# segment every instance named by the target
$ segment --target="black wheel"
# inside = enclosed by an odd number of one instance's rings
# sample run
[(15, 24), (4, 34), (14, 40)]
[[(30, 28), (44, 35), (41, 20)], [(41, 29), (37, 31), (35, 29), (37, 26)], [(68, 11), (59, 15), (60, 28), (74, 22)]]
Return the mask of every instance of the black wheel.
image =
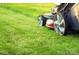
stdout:
[(39, 16), (38, 20), (39, 26), (45, 26), (46, 22), (46, 18), (42, 15), (40, 16)]
[(67, 23), (61, 14), (57, 14), (57, 19), (54, 23), (54, 27), (55, 31), (61, 35), (66, 35), (67, 33)]

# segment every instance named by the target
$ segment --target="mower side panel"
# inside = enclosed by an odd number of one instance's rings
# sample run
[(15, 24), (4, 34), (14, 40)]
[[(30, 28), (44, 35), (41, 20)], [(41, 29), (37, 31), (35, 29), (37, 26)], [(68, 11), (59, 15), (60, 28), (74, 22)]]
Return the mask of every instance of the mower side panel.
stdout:
[[(71, 8), (65, 11), (61, 12), (62, 15), (63, 15), (64, 18), (66, 21), (70, 29), (74, 30), (79, 31), (79, 19), (78, 18), (76, 18), (76, 14), (73, 11), (75, 9), (76, 6), (74, 8)], [(77, 7), (78, 8), (79, 6)], [(79, 17), (79, 16), (77, 15)], [(72, 6), (73, 7), (73, 6)], [(76, 11), (76, 10), (75, 10)], [(79, 10), (78, 10), (79, 11)], [(78, 12), (79, 13), (79, 12)]]

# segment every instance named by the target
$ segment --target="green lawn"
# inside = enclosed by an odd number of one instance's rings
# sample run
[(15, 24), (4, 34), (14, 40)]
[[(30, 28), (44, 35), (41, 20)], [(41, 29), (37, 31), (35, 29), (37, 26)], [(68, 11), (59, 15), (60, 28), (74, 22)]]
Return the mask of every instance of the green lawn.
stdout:
[(73, 33), (66, 36), (61, 36), (56, 33), (54, 33), (56, 32), (45, 27), (39, 27), (37, 21), (37, 16), (46, 12), (50, 12), (50, 10), (53, 5), (54, 4), (0, 4), (0, 54), (31, 54), (35, 55), (40, 54), (38, 55), (43, 54), (47, 55), (52, 54), (79, 54), (79, 35), (77, 34), (73, 34)]

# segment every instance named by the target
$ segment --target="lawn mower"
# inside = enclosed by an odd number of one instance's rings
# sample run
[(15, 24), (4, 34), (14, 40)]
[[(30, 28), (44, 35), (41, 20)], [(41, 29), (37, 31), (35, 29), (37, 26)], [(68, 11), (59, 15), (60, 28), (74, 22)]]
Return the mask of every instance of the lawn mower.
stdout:
[(79, 4), (75, 3), (61, 3), (57, 5), (54, 5), (56, 6), (51, 9), (51, 13), (43, 14), (38, 17), (40, 27), (41, 26), (46, 26), (46, 27), (54, 29), (55, 31), (61, 35), (65, 35), (70, 31), (79, 31)]

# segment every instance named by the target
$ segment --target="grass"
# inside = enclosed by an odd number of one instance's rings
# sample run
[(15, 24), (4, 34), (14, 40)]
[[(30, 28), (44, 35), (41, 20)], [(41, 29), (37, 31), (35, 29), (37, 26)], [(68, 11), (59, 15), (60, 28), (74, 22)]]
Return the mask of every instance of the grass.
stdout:
[(54, 33), (56, 32), (45, 27), (39, 27), (37, 22), (38, 22), (37, 20), (37, 16), (46, 12), (50, 12), (50, 8), (54, 5), (52, 4), (32, 4), (28, 3), (30, 4), (0, 4), (0, 54), (29, 54), (38, 55), (36, 54), (41, 55), (42, 53), (42, 55), (46, 54), (44, 55), (57, 54), (79, 54), (79, 35), (77, 34), (72, 34), (65, 36), (61, 36), (56, 33)]

